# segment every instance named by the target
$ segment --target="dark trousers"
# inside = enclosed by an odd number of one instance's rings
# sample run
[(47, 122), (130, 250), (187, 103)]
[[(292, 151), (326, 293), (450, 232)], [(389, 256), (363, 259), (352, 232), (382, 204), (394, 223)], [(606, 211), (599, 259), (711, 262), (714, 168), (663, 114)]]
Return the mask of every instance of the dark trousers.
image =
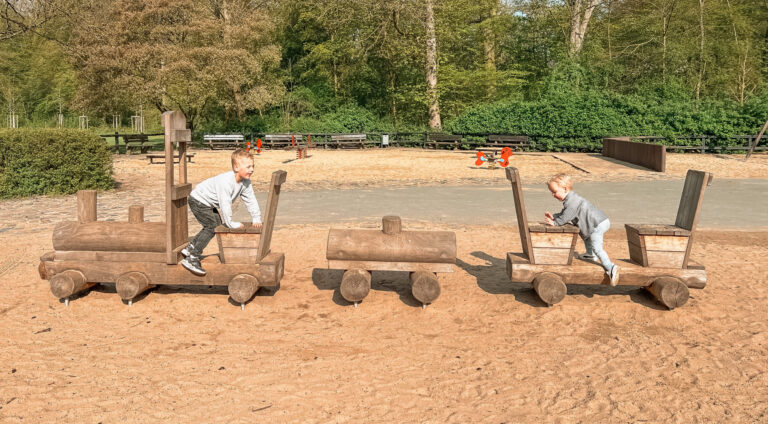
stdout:
[(193, 246), (190, 253), (195, 256), (201, 257), (203, 251), (215, 234), (214, 229), (222, 223), (220, 216), (216, 208), (204, 205), (190, 196), (188, 202), (190, 209), (198, 221), (203, 227), (201, 230), (190, 242)]

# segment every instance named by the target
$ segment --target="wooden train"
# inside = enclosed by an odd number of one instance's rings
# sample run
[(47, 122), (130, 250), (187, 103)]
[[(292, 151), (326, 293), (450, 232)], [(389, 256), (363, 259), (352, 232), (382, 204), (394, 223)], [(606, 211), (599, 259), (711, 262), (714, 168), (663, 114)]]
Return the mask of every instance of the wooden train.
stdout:
[(39, 267), (40, 278), (49, 280), (52, 293), (67, 304), (72, 296), (100, 283), (115, 283), (117, 293), (129, 306), (139, 294), (157, 285), (167, 284), (182, 285), (226, 285), (233, 300), (243, 307), (260, 287), (277, 287), (284, 273), (284, 253), (270, 251), (270, 247), (281, 186), (286, 178), (286, 171), (277, 171), (272, 174), (263, 226), (258, 230), (254, 228), (228, 229), (222, 226), (216, 229), (219, 254), (205, 258), (202, 263), (207, 272), (205, 276), (197, 276), (180, 267), (181, 252), (188, 242), (187, 199), (192, 187), (187, 181), (187, 162), (178, 162), (178, 181), (174, 180), (174, 147), (180, 157), (184, 157), (192, 132), (186, 128), (186, 118), (180, 111), (164, 112), (162, 120), (165, 131), (165, 192), (166, 222), (144, 222), (143, 206), (130, 206), (128, 222), (97, 221), (96, 191), (79, 191), (77, 198), (77, 222), (62, 222), (55, 226), (53, 234), (54, 251), (43, 254)]
[[(689, 288), (702, 289), (706, 284), (706, 271), (704, 266), (693, 261), (690, 256), (695, 231), (705, 189), (712, 182), (712, 175), (706, 172), (689, 170), (686, 177), (675, 224), (625, 224), (630, 258), (616, 261), (621, 270), (619, 284), (645, 287), (659, 302), (671, 309), (684, 305), (689, 297)], [(551, 306), (563, 300), (567, 291), (566, 284), (606, 284), (609, 280), (598, 263), (575, 258), (574, 253), (578, 232), (576, 227), (569, 225), (555, 227), (527, 221), (520, 176), (516, 167), (506, 168), (506, 175), (512, 186), (516, 212), (523, 253), (507, 253), (506, 264), (507, 274), (512, 281), (530, 283), (542, 301)]]
[(410, 272), (412, 295), (425, 307), (436, 300), (440, 294), (440, 287), (436, 272), (453, 272), (453, 267), (456, 261), (456, 234), (448, 231), (403, 231), (400, 216), (385, 216), (382, 220), (382, 230), (331, 229), (329, 232), (326, 257), (329, 269), (345, 269), (340, 286), (340, 294), (355, 306), (367, 296), (371, 287), (371, 271), (403, 271)]

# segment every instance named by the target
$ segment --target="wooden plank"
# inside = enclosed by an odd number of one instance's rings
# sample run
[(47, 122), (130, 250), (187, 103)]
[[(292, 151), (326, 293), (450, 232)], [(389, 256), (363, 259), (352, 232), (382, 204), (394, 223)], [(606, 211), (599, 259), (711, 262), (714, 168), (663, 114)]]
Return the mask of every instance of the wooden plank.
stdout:
[[(602, 267), (593, 263), (574, 258), (574, 264), (570, 266), (531, 264), (521, 253), (507, 253), (507, 274), (512, 281), (519, 282), (532, 283), (536, 275), (545, 272), (550, 272), (559, 275), (566, 284), (590, 284), (599, 285), (604, 283), (606, 275)], [(656, 279), (663, 276), (679, 278), (690, 288), (704, 288), (706, 284), (706, 269), (696, 269), (666, 268), (653, 268), (641, 267), (625, 259), (614, 261), (622, 268), (618, 285), (643, 286), (648, 286)]]
[(689, 237), (675, 236), (668, 236), (646, 235), (642, 237), (647, 250), (664, 251), (685, 251), (688, 243)]
[(454, 232), (446, 231), (402, 231), (396, 234), (389, 235), (380, 230), (348, 229), (329, 229), (326, 253), (326, 259), (340, 260), (404, 262), (456, 263), (456, 237)]
[(270, 253), (270, 247), (271, 241), (279, 198), (281, 186), (286, 179), (287, 171), (279, 170), (274, 172), (273, 171), (266, 208), (265, 217), (262, 228), (262, 233), (259, 244), (259, 260)]
[(648, 266), (648, 261), (645, 249), (641, 246), (630, 241), (628, 241), (628, 248), (630, 256), (630, 260), (635, 263), (641, 266)]
[(575, 235), (570, 233), (550, 233), (530, 232), (532, 247), (536, 248), (540, 247), (561, 248), (569, 248), (573, 243)]
[(567, 248), (541, 248), (533, 247), (534, 254), (537, 264), (554, 264), (567, 265), (571, 256), (570, 244)]
[(635, 164), (660, 172), (665, 172), (666, 160), (666, 149), (664, 145), (637, 142), (633, 142), (627, 137), (620, 138), (614, 137), (605, 137), (603, 141), (602, 155), (608, 157)]
[(170, 133), (170, 141), (174, 143), (184, 142), (186, 143), (192, 141), (192, 133), (190, 129), (177, 129)]
[(512, 189), (519, 233), (521, 240), (523, 252), (532, 263), (536, 263), (532, 245), (531, 237), (525, 208), (522, 190), (522, 183), (520, 178), (518, 169), (515, 167), (509, 167), (505, 169), (506, 174), (506, 178), (510, 181)]
[(260, 236), (257, 234), (244, 233), (240, 234), (230, 233), (217, 233), (217, 235), (221, 240), (221, 247), (242, 248), (250, 248), (257, 249), (259, 245)]
[(154, 262), (165, 263), (165, 252), (129, 252), (107, 251), (55, 251), (54, 256), (54, 260), (59, 261), (97, 261), (120, 262)]
[(175, 200), (186, 199), (189, 195), (192, 189), (192, 184), (177, 184), (172, 187), (171, 192), (171, 200)]
[(79, 190), (77, 193), (77, 212), (78, 222), (83, 224), (97, 221), (97, 192), (94, 190)]
[(162, 239), (158, 240), (160, 234), (164, 232), (166, 225), (161, 222), (147, 222), (137, 223), (102, 221), (98, 221), (85, 224), (70, 221), (56, 224), (53, 231), (52, 242), (54, 249), (61, 251), (124, 251), (157, 252), (165, 251), (166, 247), (163, 243)]
[(372, 271), (411, 271), (447, 272), (453, 272), (454, 264), (442, 263), (406, 262), (365, 261), (328, 260), (328, 269), (350, 269), (357, 268)]
[(685, 251), (678, 252), (660, 251), (646, 250), (646, 254), (648, 259), (648, 267), (655, 268), (682, 268), (685, 255)]
[[(186, 130), (186, 117), (181, 111), (169, 111), (162, 114), (162, 123), (164, 128), (165, 142), (165, 180), (166, 224), (166, 260), (169, 265), (179, 262), (178, 247), (187, 242), (188, 237), (187, 220), (187, 202), (186, 197), (180, 198), (174, 198), (175, 191), (174, 174), (174, 165), (172, 160), (174, 153), (174, 144), (172, 140), (176, 130)], [(186, 175), (178, 182), (186, 185)]]
[(255, 264), (258, 259), (258, 250), (255, 248), (233, 247), (221, 247), (222, 261), (224, 263), (231, 264), (235, 263), (242, 264)]
[(87, 282), (94, 283), (114, 283), (120, 275), (129, 272), (141, 272), (147, 276), (151, 284), (198, 285), (206, 285), (227, 286), (231, 279), (238, 274), (247, 274), (257, 276), (261, 286), (272, 287), (278, 284), (284, 273), (284, 255), (280, 253), (274, 253), (258, 264), (221, 264), (217, 256), (210, 256), (201, 261), (208, 274), (204, 276), (198, 276), (191, 273), (178, 264), (172, 265), (155, 262), (121, 262), (99, 261), (52, 261), (42, 262), (47, 275), (52, 276), (58, 273), (74, 269), (83, 273)]
[[(702, 171), (688, 170), (680, 203), (676, 220), (676, 225), (685, 229), (690, 230), (690, 237), (686, 249), (682, 267), (687, 267), (693, 243), (693, 236), (698, 220), (704, 193), (707, 187), (711, 184), (712, 178), (712, 174)], [(689, 187), (689, 176), (692, 178)], [(686, 205), (682, 205), (685, 201)]]

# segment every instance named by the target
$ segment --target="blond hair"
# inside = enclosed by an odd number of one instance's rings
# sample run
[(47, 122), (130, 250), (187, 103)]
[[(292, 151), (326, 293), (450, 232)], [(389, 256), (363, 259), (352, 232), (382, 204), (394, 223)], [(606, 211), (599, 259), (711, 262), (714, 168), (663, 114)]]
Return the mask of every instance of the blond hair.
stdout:
[(547, 183), (548, 185), (555, 184), (568, 190), (568, 191), (572, 191), (573, 183), (569, 175), (563, 173), (559, 173), (550, 178)]
[(238, 161), (244, 159), (249, 159), (253, 162), (253, 157), (251, 153), (241, 148), (238, 148), (232, 153), (231, 158), (231, 162), (233, 171), (237, 162)]

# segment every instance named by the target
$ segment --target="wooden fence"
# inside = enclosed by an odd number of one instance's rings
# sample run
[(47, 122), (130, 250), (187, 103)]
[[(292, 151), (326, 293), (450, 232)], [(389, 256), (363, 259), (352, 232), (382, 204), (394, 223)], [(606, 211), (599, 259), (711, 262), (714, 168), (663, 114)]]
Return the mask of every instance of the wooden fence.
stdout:
[(664, 145), (638, 142), (632, 142), (629, 137), (624, 137), (620, 138), (603, 138), (602, 155), (608, 157), (635, 164), (660, 172), (664, 172), (666, 163), (666, 148)]

